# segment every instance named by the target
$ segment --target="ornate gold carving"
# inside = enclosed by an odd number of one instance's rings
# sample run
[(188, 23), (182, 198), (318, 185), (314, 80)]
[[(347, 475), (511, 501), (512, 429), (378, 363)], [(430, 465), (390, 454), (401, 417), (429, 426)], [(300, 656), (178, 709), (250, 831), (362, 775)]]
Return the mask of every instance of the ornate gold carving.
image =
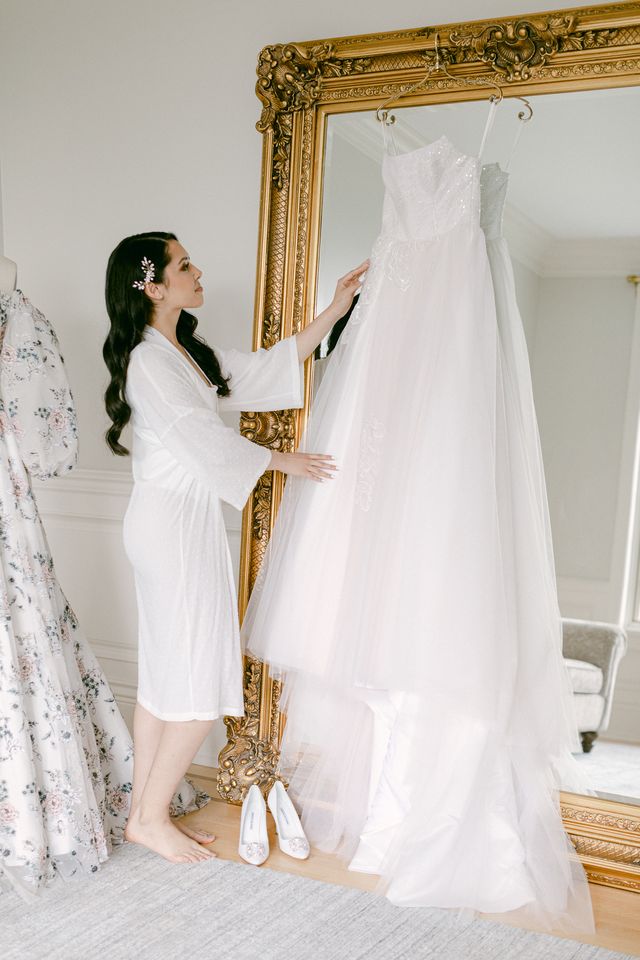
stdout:
[[(376, 71), (410, 69), (421, 59), (432, 63), (433, 55), (431, 51), (386, 54), (373, 57), (355, 57), (342, 54), (332, 42), (323, 42), (309, 46), (292, 43), (271, 45), (262, 50), (258, 62), (256, 92), (263, 105), (261, 117), (256, 126), (260, 132), (273, 131), (272, 180), (277, 189), (282, 190), (289, 180), (289, 163), (293, 126), (293, 114), (301, 110), (310, 111), (322, 95), (324, 86), (329, 79), (368, 73), (374, 66)], [(442, 46), (443, 57), (451, 64), (485, 63), (509, 82), (527, 80), (555, 54), (606, 47), (616, 43), (620, 33), (619, 29), (576, 29), (577, 15), (562, 14), (541, 19), (522, 19), (483, 25), (479, 32), (473, 33), (473, 24), (452, 30), (449, 35), (449, 48)], [(383, 35), (385, 40), (427, 38), (436, 32), (432, 27)], [(374, 43), (379, 37), (350, 38), (349, 47)], [(627, 30), (622, 42), (636, 43), (633, 30)], [(439, 85), (442, 90), (450, 86), (451, 82)]]
[(279, 712), (280, 700), (282, 689), (282, 685), (280, 681), (272, 680), (272, 696), (270, 720), (270, 740), (276, 748), (279, 746), (280, 734), (280, 716)]
[(258, 739), (263, 668), (259, 661), (248, 657), (245, 660), (245, 718), (225, 717), (228, 741), (219, 756), (219, 770), (217, 780), (217, 789), (222, 798), (233, 803), (241, 803), (249, 787), (255, 783), (265, 791), (269, 789), (275, 780), (278, 754), (273, 742)]
[(253, 518), (252, 531), (254, 542), (261, 542), (267, 539), (270, 531), (270, 525), (272, 490), (272, 480), (273, 476), (272, 471), (264, 474), (259, 480), (254, 489), (252, 507)]
[(300, 212), (297, 227), (296, 256), (296, 271), (294, 287), (292, 328), (295, 333), (302, 328), (304, 295), (306, 286), (306, 256), (308, 237), (309, 207), (313, 154), (313, 131), (314, 127), (312, 118), (308, 112), (303, 122), (302, 151), (300, 166), (299, 208)]
[(611, 861), (636, 865), (640, 864), (640, 847), (619, 844), (597, 839), (589, 838), (568, 833), (578, 853), (584, 856), (597, 857)]
[(572, 842), (584, 862), (589, 878), (593, 882), (629, 889), (640, 889), (640, 810), (633, 805), (592, 797), (581, 797), (574, 794), (562, 794), (560, 807), (566, 829)]
[(284, 411), (279, 413), (265, 412), (243, 412), (241, 419), (241, 427), (243, 435), (252, 441), (269, 447), (278, 450), (290, 449), (295, 435), (295, 424), (292, 411)]
[(282, 313), (282, 307), (285, 260), (287, 250), (288, 234), (287, 226), (288, 198), (287, 192), (283, 190), (271, 190), (269, 221), (269, 239), (268, 262), (265, 266), (266, 274), (264, 310), (265, 316), (262, 333), (263, 338), (262, 345), (266, 347), (270, 345), (265, 339), (269, 332), (275, 334), (275, 318), (278, 317), (278, 340), (281, 336), (280, 318)]
[(640, 59), (628, 59), (604, 62), (596, 65), (589, 63), (582, 63), (567, 65), (552, 65), (542, 68), (536, 72), (536, 80), (553, 79), (551, 80), (585, 78), (615, 75), (622, 75), (626, 73), (636, 73), (640, 67)]
[(491, 65), (493, 69), (510, 81), (528, 80), (533, 70), (544, 65), (553, 54), (610, 46), (618, 39), (619, 33), (618, 29), (574, 30), (575, 18), (568, 16), (548, 18), (543, 27), (525, 19), (514, 23), (494, 24), (486, 27), (477, 35), (453, 31), (448, 39), (455, 49), (451, 57), (451, 63), (469, 63), (478, 59)]
[(574, 50), (582, 50), (608, 46), (618, 37), (618, 31), (614, 29), (612, 30), (599, 30), (579, 31), (560, 38), (559, 41), (559, 50), (562, 52)]
[(572, 33), (576, 18), (572, 16), (549, 17), (544, 23), (539, 24), (523, 19), (512, 22), (495, 23), (485, 27), (477, 34), (470, 32), (452, 32), (448, 40), (451, 44), (463, 51), (473, 51), (474, 57), (488, 64), (509, 81), (529, 79), (532, 69), (544, 65), (551, 56), (559, 51), (561, 40), (566, 41)]
[[(388, 41), (400, 40), (409, 41), (419, 39), (426, 38), (433, 34), (433, 29), (428, 27), (412, 29), (385, 33), (383, 38)], [(358, 45), (366, 45), (370, 46), (380, 39), (380, 35), (362, 35), (348, 38), (348, 45), (350, 48)]]
[(613, 886), (617, 888), (625, 889), (634, 892), (640, 892), (640, 876), (637, 879), (631, 878), (615, 877), (615, 882), (612, 882), (612, 876), (604, 873), (595, 871), (587, 864), (585, 869), (590, 882), (608, 886)]
[(366, 58), (335, 58), (333, 45), (327, 42), (306, 48), (297, 44), (278, 44), (262, 49), (258, 62), (256, 92), (263, 105), (262, 115), (256, 126), (259, 132), (273, 131), (274, 143), (272, 182), (280, 191), (288, 180), (288, 167), (293, 125), (293, 113), (310, 108), (318, 98), (322, 77), (339, 77), (366, 70), (368, 63)]
[(262, 347), (269, 349), (277, 343), (281, 338), (281, 319), (273, 313), (267, 313), (263, 324), (262, 339)]
[(582, 823), (613, 828), (620, 831), (627, 831), (637, 834), (640, 842), (640, 816), (636, 819), (624, 816), (618, 816), (613, 813), (579, 807), (571, 807), (562, 803), (561, 808), (562, 815), (565, 820), (569, 819)]

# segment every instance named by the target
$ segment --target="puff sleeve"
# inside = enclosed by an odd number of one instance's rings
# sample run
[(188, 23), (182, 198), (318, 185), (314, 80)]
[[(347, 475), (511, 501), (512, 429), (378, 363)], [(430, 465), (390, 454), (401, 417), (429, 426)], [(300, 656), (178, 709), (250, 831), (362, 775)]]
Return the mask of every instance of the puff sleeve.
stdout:
[(63, 474), (74, 467), (77, 461), (78, 439), (75, 407), (57, 337), (52, 327), (41, 312), (17, 291), (13, 297), (4, 329), (0, 354), (0, 427), (14, 436), (24, 466), (32, 477), (43, 480)]

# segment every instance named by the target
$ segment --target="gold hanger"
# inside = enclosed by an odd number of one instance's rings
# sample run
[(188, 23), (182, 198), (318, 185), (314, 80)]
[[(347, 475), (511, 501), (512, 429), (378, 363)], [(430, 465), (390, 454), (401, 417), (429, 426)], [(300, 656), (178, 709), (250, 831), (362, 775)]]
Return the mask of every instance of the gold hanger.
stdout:
[(524, 123), (528, 123), (532, 119), (534, 111), (528, 99), (522, 96), (518, 96), (514, 98), (523, 102), (528, 113), (521, 110), (517, 115), (518, 119)]
[[(488, 77), (472, 78), (457, 77), (450, 73), (445, 60), (441, 58), (439, 33), (436, 33), (434, 39), (435, 61), (428, 69), (424, 77), (411, 86), (388, 98), (375, 111), (377, 120), (389, 126), (397, 121), (395, 115), (389, 114), (386, 108), (392, 103), (413, 92), (425, 84), (435, 72), (441, 72), (458, 83), (469, 85), (486, 84), (492, 86), (496, 91), (490, 99), (499, 103), (503, 98), (503, 92), (500, 86), (495, 81)], [(529, 120), (533, 112), (527, 101), (530, 113)], [(522, 115), (520, 119), (526, 119)]]

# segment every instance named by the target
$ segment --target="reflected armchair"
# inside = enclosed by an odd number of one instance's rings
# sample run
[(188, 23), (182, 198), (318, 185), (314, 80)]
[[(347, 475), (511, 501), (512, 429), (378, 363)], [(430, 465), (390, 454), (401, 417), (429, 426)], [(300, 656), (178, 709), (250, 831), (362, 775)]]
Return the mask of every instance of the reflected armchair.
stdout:
[(574, 695), (574, 704), (583, 751), (589, 752), (599, 734), (605, 731), (609, 725), (614, 691), (619, 664), (627, 649), (627, 638), (623, 629), (615, 624), (563, 618), (563, 653)]

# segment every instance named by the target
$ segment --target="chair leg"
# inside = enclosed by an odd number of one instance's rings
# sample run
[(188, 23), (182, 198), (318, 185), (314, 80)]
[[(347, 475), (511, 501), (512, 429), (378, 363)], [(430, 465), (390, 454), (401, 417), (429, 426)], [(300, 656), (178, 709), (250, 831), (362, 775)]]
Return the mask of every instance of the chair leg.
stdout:
[(590, 752), (594, 743), (598, 736), (598, 732), (583, 732), (579, 735), (581, 736), (581, 740), (583, 752), (588, 753)]

